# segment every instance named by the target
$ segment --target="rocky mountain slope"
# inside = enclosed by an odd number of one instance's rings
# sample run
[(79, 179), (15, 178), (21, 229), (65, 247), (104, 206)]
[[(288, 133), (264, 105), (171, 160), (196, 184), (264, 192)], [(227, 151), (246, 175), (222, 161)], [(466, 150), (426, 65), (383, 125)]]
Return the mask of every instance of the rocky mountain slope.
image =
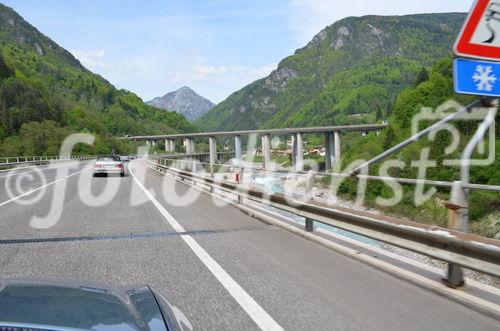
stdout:
[(205, 130), (224, 130), (343, 124), (373, 122), (388, 118), (396, 95), (403, 89), (412, 84), (422, 68), (429, 68), (435, 60), (451, 54), (452, 45), (466, 16), (461, 13), (447, 13), (400, 16), (370, 16), (345, 18), (320, 31), (308, 44), (280, 62), (277, 68), (269, 76), (254, 82), (234, 93), (194, 123)]
[(202, 116), (214, 106), (212, 102), (198, 94), (189, 87), (184, 86), (178, 90), (168, 93), (161, 97), (157, 97), (146, 103), (161, 109), (172, 110), (186, 117), (189, 121), (193, 121)]

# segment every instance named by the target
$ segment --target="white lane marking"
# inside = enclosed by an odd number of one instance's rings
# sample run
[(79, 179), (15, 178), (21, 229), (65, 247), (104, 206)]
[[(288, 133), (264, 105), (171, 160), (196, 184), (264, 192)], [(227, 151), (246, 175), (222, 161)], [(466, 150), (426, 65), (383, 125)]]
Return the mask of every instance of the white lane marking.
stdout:
[[(229, 293), (247, 313), (262, 330), (284, 330), (227, 272), (189, 235), (182, 234), (181, 237), (201, 261), (224, 287)], [(138, 179), (133, 172), (129, 164), (129, 171), (138, 185), (159, 211), (168, 223), (173, 227), (176, 232), (184, 233), (186, 230), (178, 222), (158, 201), (151, 193)]]
[(26, 196), (35, 192), (43, 188), (51, 185), (64, 180), (75, 175), (90, 169), (91, 168), (86, 168), (84, 169), (76, 172), (59, 179), (56, 180), (34, 189), (12, 198), (8, 200), (1, 203), (0, 202), (0, 207), (1, 207), (13, 201), (17, 200), (22, 197)]
[[(52, 170), (64, 167), (74, 166), (76, 164), (74, 163), (70, 164), (60, 165), (59, 166), (53, 167), (46, 167), (42, 168), (38, 167), (37, 170), (27, 171), (10, 173), (10, 174), (0, 177), (0, 179), (9, 177), (21, 175), (35, 172), (42, 171)], [(17, 169), (13, 169), (9, 171), (13, 171)], [(32, 167), (28, 168), (25, 169), (32, 169)], [(26, 170), (24, 169), (18, 169), (21, 170)]]

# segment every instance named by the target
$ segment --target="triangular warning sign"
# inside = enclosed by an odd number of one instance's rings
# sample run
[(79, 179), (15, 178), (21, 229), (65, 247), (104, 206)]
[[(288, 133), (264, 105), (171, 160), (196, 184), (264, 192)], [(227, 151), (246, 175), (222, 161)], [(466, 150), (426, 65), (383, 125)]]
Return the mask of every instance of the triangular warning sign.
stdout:
[(477, 0), (474, 4), (462, 30), (458, 38), (454, 48), (455, 53), (459, 56), (500, 61), (500, 0)]

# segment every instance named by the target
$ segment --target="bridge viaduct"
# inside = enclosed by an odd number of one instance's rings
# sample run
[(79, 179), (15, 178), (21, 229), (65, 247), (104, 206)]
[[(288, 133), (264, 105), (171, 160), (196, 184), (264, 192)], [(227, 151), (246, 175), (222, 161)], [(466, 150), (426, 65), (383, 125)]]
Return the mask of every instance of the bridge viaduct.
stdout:
[(341, 140), (341, 133), (350, 132), (359, 132), (366, 133), (372, 131), (379, 131), (385, 128), (388, 124), (369, 124), (367, 125), (355, 125), (335, 126), (279, 129), (212, 132), (180, 134), (162, 135), (130, 136), (125, 137), (126, 140), (143, 141), (152, 146), (155, 146), (157, 140), (165, 140), (165, 152), (175, 152), (175, 140), (182, 140), (186, 149), (186, 154), (195, 154), (195, 138), (208, 138), (209, 144), (210, 164), (215, 164), (217, 156), (217, 138), (224, 137), (234, 137), (235, 150), (235, 158), (238, 162), (242, 157), (242, 137), (255, 136), (260, 136), (261, 140), (263, 159), (263, 168), (269, 169), (271, 162), (271, 138), (274, 136), (291, 136), (292, 146), (292, 161), (297, 171), (302, 171), (304, 167), (303, 156), (304, 134), (324, 134), (325, 148), (325, 168), (330, 170), (334, 163), (335, 159), (340, 158), (341, 150), (340, 142)]

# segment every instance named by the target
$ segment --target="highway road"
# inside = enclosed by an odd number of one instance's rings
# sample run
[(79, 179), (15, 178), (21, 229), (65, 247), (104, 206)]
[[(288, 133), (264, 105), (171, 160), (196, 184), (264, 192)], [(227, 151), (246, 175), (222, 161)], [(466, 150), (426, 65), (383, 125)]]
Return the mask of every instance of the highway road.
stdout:
[[(0, 173), (0, 277), (33, 278), (64, 278), (94, 280), (118, 285), (146, 283), (156, 288), (185, 314), (196, 329), (251, 330), (255, 329), (330, 330), (498, 330), (499, 322), (439, 295), (416, 286), (277, 227), (263, 223), (205, 193), (200, 193), (196, 200), (186, 206), (179, 206), (175, 194), (183, 195), (192, 188), (150, 170), (139, 160), (134, 160), (125, 177), (92, 178), (87, 164), (65, 165), (68, 177), (57, 177), (57, 169), (45, 169), (41, 171), (45, 179), (20, 174), (7, 177), (5, 172)], [(36, 229), (29, 224), (34, 214), (41, 217), (49, 214), (54, 201), (63, 202), (60, 217), (54, 225), (46, 229)], [(98, 196), (106, 185), (117, 185), (116, 194), (109, 194), (93, 202), (88, 196), (89, 191)], [(64, 196), (60, 193), (54, 198), (54, 190), (63, 182), (66, 189)], [(19, 188), (33, 192), (19, 198)], [(38, 200), (28, 204), (24, 201), (37, 196)], [(99, 206), (108, 197), (109, 202)]]

